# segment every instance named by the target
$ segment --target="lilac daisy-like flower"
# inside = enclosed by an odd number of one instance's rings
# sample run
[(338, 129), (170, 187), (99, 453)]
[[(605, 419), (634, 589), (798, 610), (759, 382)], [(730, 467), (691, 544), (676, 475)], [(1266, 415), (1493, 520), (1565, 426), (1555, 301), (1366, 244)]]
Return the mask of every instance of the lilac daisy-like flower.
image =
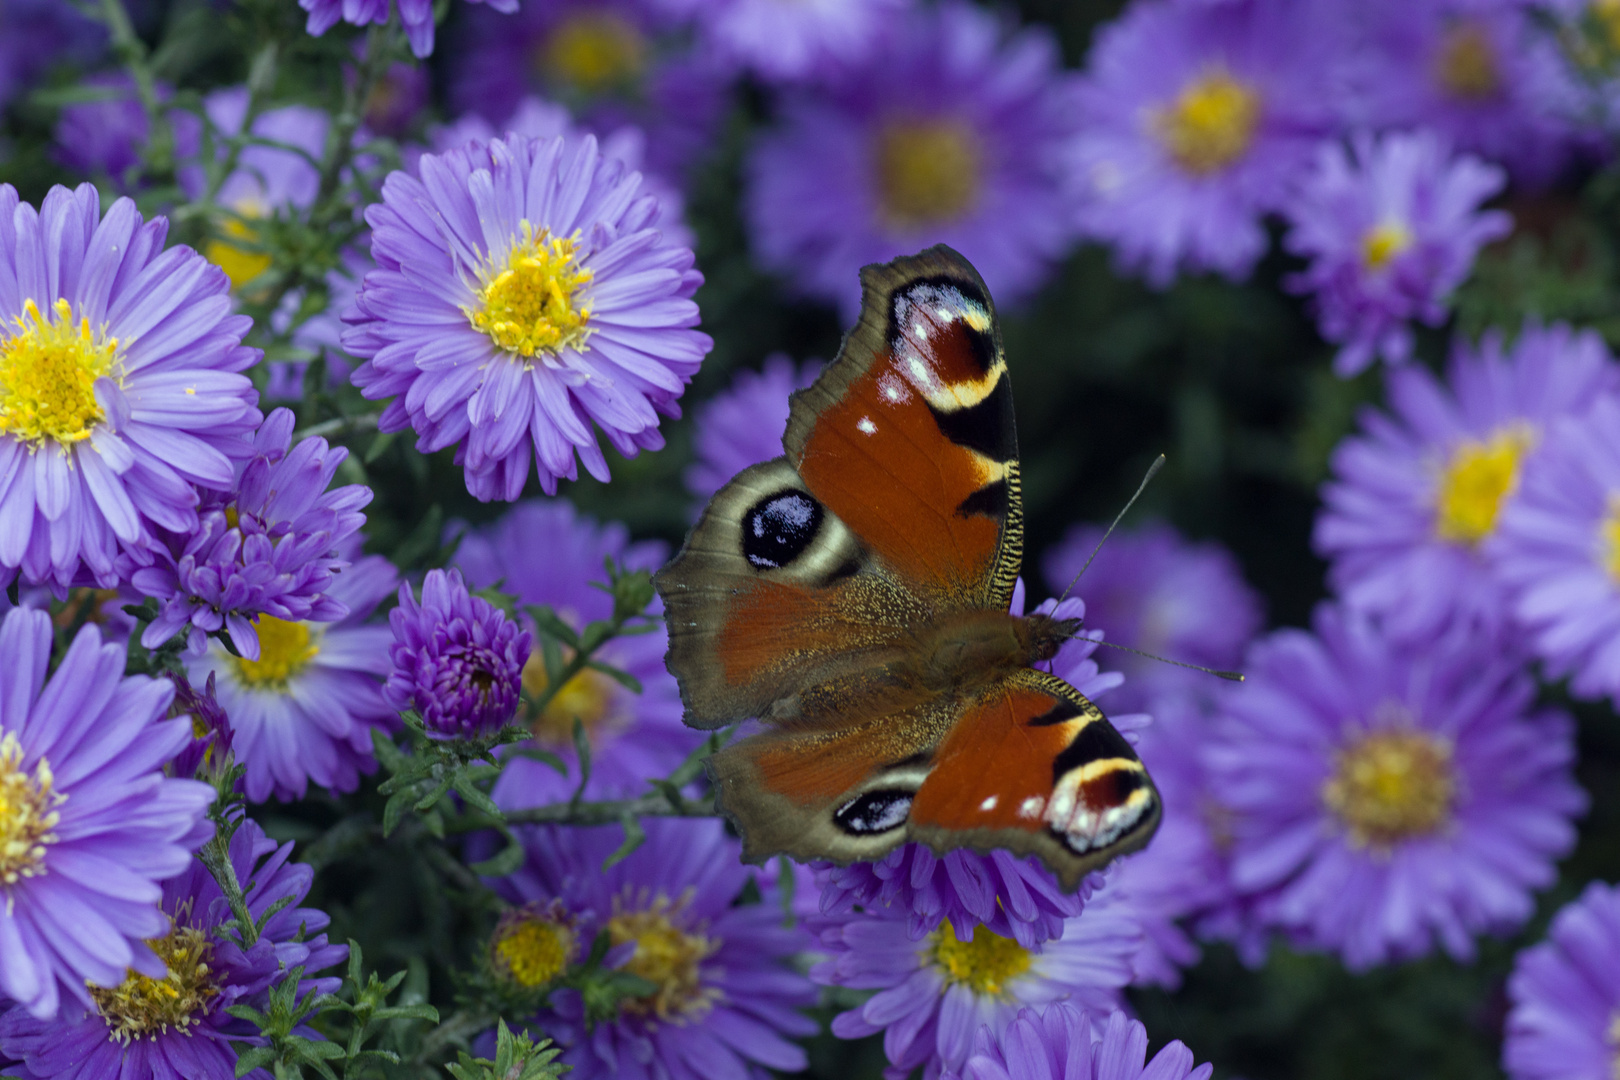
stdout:
[[(524, 715), (538, 745), (562, 759), (570, 775), (561, 775), (549, 766), (521, 756), (508, 759), (493, 795), (504, 808), (517, 809), (568, 798), (578, 786), (578, 767), (571, 734), (577, 717), (592, 749), (592, 769), (585, 795), (592, 798), (621, 798), (644, 794), (648, 780), (670, 775), (700, 743), (704, 735), (685, 726), (677, 683), (664, 664), (668, 633), (660, 621), (652, 632), (615, 638), (600, 649), (595, 658), (634, 677), (642, 686), (639, 696), (600, 671), (585, 669), (562, 686), (541, 716)], [(494, 525), (464, 537), (455, 561), (473, 587), (499, 587), (523, 605), (546, 605), (575, 630), (612, 615), (612, 598), (597, 585), (605, 583), (604, 560), (610, 558), (630, 569), (653, 570), (662, 564), (668, 551), (660, 542), (630, 544), (626, 528), (618, 523), (599, 525), (560, 500), (530, 501), (515, 506)], [(549, 687), (538, 645), (523, 665), (523, 683), (532, 696), (544, 693)]]
[(186, 535), (169, 535), (167, 546), (156, 550), (157, 564), (134, 571), (130, 580), (137, 590), (160, 601), (159, 614), (142, 634), (142, 645), (152, 649), (185, 630), (191, 652), (203, 651), (208, 633), (227, 631), (236, 650), (249, 661), (261, 659), (254, 619), (267, 615), (283, 621), (335, 622), (347, 614), (347, 607), (327, 594), (334, 576), (349, 564), (337, 551), (365, 522), (361, 508), (371, 502), (371, 490), (360, 484), (327, 489), (348, 452), (314, 436), (291, 446), (295, 416), (286, 408), (273, 411), (254, 436), (253, 455), (242, 467), (231, 492), (208, 495), (201, 509), (199, 528)]
[(55, 1017), (64, 997), (89, 1004), (97, 988), (118, 987), (129, 969), (160, 979), (165, 962), (142, 941), (167, 933), (167, 921), (158, 909), (161, 881), (185, 870), (193, 850), (211, 835), (204, 815), (215, 794), (207, 784), (162, 776), (161, 768), (187, 744), (189, 723), (163, 719), (174, 692), (169, 680), (123, 676), (127, 656), (123, 647), (103, 643), (95, 626), (82, 628), (47, 681), (53, 633), (50, 618), (43, 612), (17, 607), (0, 622), (0, 657), (8, 674), (0, 691), (0, 994), (35, 1018)]
[(787, 82), (812, 78), (834, 65), (864, 62), (881, 39), (890, 22), (911, 5), (911, 0), (678, 0), (661, 0), (661, 6), (697, 21), (704, 40), (721, 62), (736, 65), (770, 81)]
[(1544, 448), (1525, 467), (1523, 485), (1516, 499), (1503, 511), (1501, 524), (1486, 550), (1498, 575), (1512, 592), (1515, 614), (1530, 631), (1534, 650), (1554, 679), (1571, 675), (1571, 689), (1577, 696), (1620, 698), (1620, 436), (1620, 400), (1608, 394), (1581, 417), (1565, 419), (1552, 427)]
[[(1110, 641), (1175, 660), (1223, 670), (1237, 668), (1242, 652), (1262, 622), (1262, 600), (1245, 581), (1235, 558), (1216, 541), (1190, 542), (1168, 524), (1154, 524), (1126, 532), (1116, 531), (1099, 550), (1106, 529), (1095, 525), (1075, 525), (1044, 557), (1041, 570), (1053, 592), (1066, 591), (1073, 582), (1075, 592), (1084, 598), (1089, 625), (1105, 627)], [(1141, 709), (1161, 694), (1208, 688), (1214, 677), (1120, 651), (1110, 652), (1110, 660), (1127, 678), (1109, 700), (1114, 709)], [(1077, 582), (1076, 575), (1096, 555)]]
[(1446, 299), (1467, 278), (1479, 249), (1511, 231), (1511, 217), (1503, 211), (1482, 211), (1479, 205), (1506, 186), (1505, 172), (1470, 156), (1451, 157), (1442, 139), (1429, 131), (1357, 137), (1349, 149), (1335, 141), (1321, 146), (1315, 168), (1283, 209), (1292, 226), (1284, 245), (1311, 264), (1288, 283), (1295, 292), (1312, 293), (1321, 335), (1341, 346), (1333, 367), (1340, 376), (1355, 375), (1381, 356), (1388, 363), (1403, 363), (1411, 357), (1413, 342), (1410, 319), (1438, 327), (1447, 317)]
[[(245, 819), (231, 839), (229, 856), (249, 910), (258, 920), (277, 902), (288, 905), (266, 919), (256, 941), (245, 948), (235, 934), (218, 930), (234, 916), (217, 883), (197, 859), (164, 884), (156, 913), (164, 927), (145, 944), (159, 960), (156, 975), (131, 969), (115, 987), (91, 987), (89, 1004), (68, 1003), (56, 1019), (35, 1018), (22, 1008), (0, 1009), (0, 1052), (22, 1059), (24, 1077), (41, 1080), (99, 1077), (162, 1080), (234, 1080), (238, 1058), (233, 1042), (263, 1043), (255, 1025), (228, 1015), (227, 1008), (244, 1005), (265, 1009), (269, 991), (285, 980), (291, 968), (304, 967), (298, 996), (335, 992), (341, 980), (309, 977), (347, 958), (347, 946), (329, 944), (324, 930), (330, 920), (321, 910), (296, 906), (309, 892), (314, 872), (307, 866), (287, 863), (293, 844), (276, 845), (254, 821)], [(254, 1080), (269, 1080), (270, 1072), (259, 1068), (244, 1074)], [(319, 1038), (307, 1025), (298, 1034)]]
[(921, 1065), (928, 1080), (962, 1067), (982, 1026), (1000, 1038), (1023, 1007), (1068, 1000), (1100, 1018), (1121, 1008), (1120, 990), (1131, 981), (1133, 955), (1141, 944), (1141, 930), (1130, 906), (1110, 881), (1092, 894), (1081, 914), (1065, 920), (1062, 935), (1032, 949), (980, 926), (967, 941), (958, 937), (949, 921), (921, 940), (912, 938), (904, 909), (880, 908), (809, 920), (827, 957), (811, 969), (811, 977), (822, 984), (877, 991), (866, 1003), (833, 1019), (832, 1032), (841, 1038), (861, 1038), (883, 1031), (888, 1080), (903, 1080)]
[(1147, 1062), (1148, 1035), (1144, 1026), (1121, 1011), (1110, 1014), (1099, 1035), (1085, 1013), (1066, 1002), (1056, 1002), (1042, 1010), (1023, 1008), (999, 1037), (982, 1028), (975, 1039), (973, 1051), (959, 1073), (949, 1073), (950, 1080), (1208, 1080), (1214, 1068), (1209, 1063), (1193, 1068), (1193, 1053), (1179, 1040), (1168, 1043)]
[(797, 369), (786, 355), (776, 354), (767, 357), (760, 372), (743, 369), (734, 376), (728, 389), (697, 408), (692, 419), (695, 462), (683, 473), (687, 489), (700, 500), (707, 500), (736, 474), (751, 465), (781, 456), (789, 412), (789, 395), (810, 385), (821, 371), (821, 361), (809, 360)]
[(1056, 42), (1044, 27), (1008, 32), (992, 12), (954, 0), (896, 17), (865, 63), (840, 67), (817, 88), (796, 90), (783, 100), (780, 127), (760, 137), (748, 166), (746, 212), (756, 253), (763, 266), (788, 276), (806, 294), (836, 302), (852, 319), (860, 303), (858, 268), (943, 241), (971, 259), (1001, 303), (1012, 303), (1040, 286), (1070, 242), (1057, 152), (1074, 127), (1070, 77), (1062, 71)]
[(1363, 434), (1346, 440), (1335, 452), (1313, 539), (1317, 552), (1332, 560), (1328, 579), (1347, 605), (1379, 616), (1393, 635), (1422, 641), (1460, 620), (1501, 623), (1510, 608), (1480, 549), (1499, 528), (1499, 516), (1516, 500), (1522, 469), (1553, 419), (1586, 411), (1594, 400), (1617, 387), (1617, 369), (1600, 337), (1595, 332), (1527, 325), (1509, 350), (1495, 330), (1484, 335), (1476, 352), (1460, 341), (1454, 349), (1445, 384), (1416, 365), (1390, 372), (1387, 389), (1394, 416), (1368, 410), (1361, 418)]
[(558, 479), (577, 477), (576, 454), (593, 476), (606, 481), (609, 472), (592, 424), (626, 457), (663, 446), (658, 414), (679, 416), (677, 400), (713, 342), (697, 329), (698, 308), (690, 298), (702, 279), (689, 249), (670, 244), (656, 227), (657, 200), (641, 195), (639, 176), (602, 156), (594, 138), (538, 140), (514, 135), (420, 159), (421, 180), (396, 171), (384, 182), (384, 202), (367, 210), (377, 270), (366, 276), (342, 340), (346, 350), (367, 361), (352, 377), (368, 399), (394, 398), (379, 421), (384, 432), (414, 427), (423, 453), (455, 445), (471, 492), (482, 500), (518, 498), (534, 461), (543, 490), (554, 495)]
[(88, 62), (104, 49), (106, 38), (105, 28), (74, 7), (55, 0), (7, 0), (4, 11), (6, 33), (0, 36), (0, 106), (4, 106), (47, 72), (51, 65), (63, 61)]
[(1502, 1064), (1512, 1080), (1603, 1080), (1620, 1073), (1620, 887), (1593, 882), (1578, 899), (1555, 915), (1546, 941), (1520, 953), (1507, 988), (1512, 1007), (1507, 1019)]
[[(122, 190), (127, 190), (131, 170), (138, 164), (149, 137), (150, 121), (136, 93), (133, 78), (123, 73), (89, 77), (84, 84), (101, 89), (104, 97), (63, 107), (53, 133), (53, 157), (65, 167), (84, 174), (109, 177)], [(168, 113), (176, 157), (183, 160), (196, 155), (201, 146), (202, 124), (196, 114), (175, 108)], [(158, 100), (167, 102), (173, 96), (170, 86), (157, 84)]]
[(261, 648), (257, 661), (231, 655), (218, 641), (210, 641), (207, 652), (187, 658), (188, 676), (195, 685), (216, 676), (216, 694), (230, 721), (236, 760), (245, 766), (244, 791), (252, 801), (302, 798), (310, 781), (337, 793), (355, 789), (360, 773), (375, 768), (371, 731), (397, 722), (395, 710), (383, 698), (381, 684), (388, 674), (392, 634), (386, 626), (363, 625), (378, 603), (394, 592), (398, 581), (393, 567), (383, 556), (358, 556), (358, 538), (352, 538), (339, 553), (352, 563), (333, 578), (327, 594), (348, 613), (336, 622), (288, 621), (261, 614), (254, 624)]
[(1554, 862), (1574, 846), (1573, 818), (1585, 810), (1586, 798), (1573, 779), (1573, 724), (1563, 712), (1535, 709), (1536, 685), (1510, 638), (1464, 624), (1417, 647), (1385, 636), (1364, 615), (1325, 604), (1314, 617), (1315, 634), (1293, 629), (1276, 632), (1253, 647), (1246, 667), (1248, 682), (1224, 695), (1218, 740), (1209, 750), (1210, 789), (1230, 812), (1232, 882), (1239, 891), (1270, 891), (1259, 917), (1305, 945), (1337, 951), (1352, 969), (1423, 956), (1438, 944), (1457, 959), (1473, 957), (1473, 934), (1510, 932), (1530, 917), (1533, 891), (1555, 880)]
[(1328, 6), (1277, 0), (1211, 5), (1151, 0), (1131, 5), (1120, 19), (1098, 31), (1079, 98), (1082, 123), (1067, 152), (1077, 225), (1084, 236), (1112, 246), (1121, 265), (1144, 273), (1152, 284), (1165, 287), (1179, 270), (1214, 271), (1234, 279), (1246, 276), (1268, 245), (1261, 217), (1282, 207), (1316, 152), (1317, 139), (1332, 130), (1331, 49), (1344, 35)]
[[(557, 905), (562, 910), (537, 933), (508, 933), (497, 954), (525, 985), (538, 986), (560, 974), (577, 947), (576, 932), (589, 936), (605, 931), (619, 956), (621, 969), (652, 982), (653, 992), (621, 1001), (614, 1016), (589, 1018), (578, 990), (557, 990), (535, 1022), (565, 1050), (561, 1059), (579, 1080), (701, 1080), (722, 1076), (767, 1080), (769, 1069), (792, 1073), (806, 1068), (806, 1053), (788, 1039), (813, 1035), (818, 1026), (799, 1011), (816, 1003), (816, 990), (804, 976), (786, 965), (810, 943), (802, 930), (786, 926), (774, 881), (741, 865), (740, 846), (717, 820), (649, 819), (644, 843), (622, 861), (603, 867), (624, 839), (618, 827), (523, 829), (527, 861), (517, 873), (495, 884), (500, 894), (520, 906)], [(736, 902), (750, 884), (759, 890), (759, 903)]]
[(513, 718), (520, 703), (522, 671), (530, 656), (532, 635), (507, 619), (505, 614), (483, 598), (470, 596), (458, 570), (432, 570), (425, 576), (419, 605), (407, 584), (401, 586), (398, 607), (388, 614), (395, 641), (390, 652), (393, 666), (382, 693), (396, 709), (416, 708), (432, 738), (472, 737), (495, 732)]
[(37, 212), (8, 184), (0, 184), (0, 580), (20, 569), (25, 582), (65, 587), (90, 583), (109, 589), (120, 582), (115, 558), (122, 552), (143, 563), (158, 528), (185, 533), (198, 527), (196, 486), (224, 490), (234, 482), (232, 460), (249, 452), (248, 437), (260, 419), (251, 382), (243, 373), (261, 354), (239, 343), (251, 322), (229, 313), (226, 278), (185, 245), (164, 249), (167, 220), (144, 222), (129, 199), (116, 200), (103, 218), (95, 187), (53, 188)]
[[(306, 32), (313, 36), (321, 36), (340, 20), (356, 26), (387, 23), (390, 16), (391, 0), (299, 0), (299, 6), (308, 13)], [(412, 53), (420, 59), (432, 54), (435, 41), (434, 6), (432, 0), (397, 0), (397, 10)], [(469, 3), (484, 4), (496, 12), (510, 14), (518, 10), (519, 0), (468, 0)]]

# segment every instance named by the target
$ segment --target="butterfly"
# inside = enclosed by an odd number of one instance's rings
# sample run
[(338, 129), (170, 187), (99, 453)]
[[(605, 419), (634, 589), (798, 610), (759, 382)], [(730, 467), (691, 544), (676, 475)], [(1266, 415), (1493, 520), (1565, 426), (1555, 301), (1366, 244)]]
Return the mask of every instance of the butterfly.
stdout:
[(783, 456), (745, 469), (715, 494), (677, 555), (654, 576), (669, 628), (668, 666), (679, 682), (687, 725), (708, 731), (757, 717), (763, 729), (707, 759), (718, 807), (738, 829), (749, 862), (777, 854), (845, 863), (874, 859), (910, 840), (942, 853), (959, 848), (1037, 855), (1071, 891), (1089, 871), (1148, 842), (1161, 817), (1160, 798), (1137, 754), (1092, 702), (1059, 677), (1037, 668), (1079, 631), (1079, 621), (1008, 611), (1023, 554), (1023, 527), (1013, 401), (994, 308), (983, 281), (968, 261), (944, 245), (862, 270), (861, 317), (816, 383), (792, 395)]

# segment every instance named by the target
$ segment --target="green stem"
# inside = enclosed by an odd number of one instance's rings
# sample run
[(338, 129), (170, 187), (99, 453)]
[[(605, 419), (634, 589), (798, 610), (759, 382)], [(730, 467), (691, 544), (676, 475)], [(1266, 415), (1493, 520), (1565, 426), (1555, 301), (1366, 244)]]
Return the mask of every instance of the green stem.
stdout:
[(114, 53), (120, 57), (131, 76), (149, 124), (149, 135), (146, 154), (158, 166), (155, 171), (163, 176), (173, 172), (173, 142), (167, 114), (158, 97), (156, 79), (148, 60), (147, 48), (137, 35), (122, 0), (101, 0), (100, 16), (108, 28)]
[[(505, 820), (510, 824), (549, 824), (594, 825), (617, 823), (626, 817), (712, 817), (718, 814), (711, 797), (683, 800), (677, 806), (662, 792), (633, 799), (573, 803), (565, 802), (505, 812)], [(479, 815), (466, 814), (446, 822), (446, 831), (460, 833), (490, 827), (494, 824)]]
[(329, 437), (376, 430), (380, 421), (381, 413), (370, 413), (357, 416), (341, 417), (311, 425), (295, 432), (293, 436), (293, 443), (311, 437)]
[(216, 824), (216, 833), (197, 854), (219, 886), (239, 926), (243, 947), (251, 947), (258, 939), (258, 926), (249, 908), (229, 854), (230, 835), (234, 830), (226, 831)]

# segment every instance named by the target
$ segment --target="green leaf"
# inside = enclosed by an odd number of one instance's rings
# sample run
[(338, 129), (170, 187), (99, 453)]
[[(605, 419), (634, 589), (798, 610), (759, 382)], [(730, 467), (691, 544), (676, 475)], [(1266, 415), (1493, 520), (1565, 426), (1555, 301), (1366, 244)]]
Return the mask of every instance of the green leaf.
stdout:
[(639, 820), (632, 816), (627, 815), (620, 820), (626, 837), (620, 847), (606, 858), (602, 868), (604, 872), (633, 853), (644, 841), (646, 837), (645, 831)]
[(506, 877), (516, 872), (523, 864), (526, 853), (523, 845), (513, 834), (507, 833), (507, 844), (495, 855), (490, 858), (470, 865), (470, 869), (481, 876), (494, 877)]
[(627, 672), (602, 662), (592, 660), (587, 662), (587, 667), (611, 678), (632, 692), (639, 695), (643, 692), (643, 687), (640, 681)]

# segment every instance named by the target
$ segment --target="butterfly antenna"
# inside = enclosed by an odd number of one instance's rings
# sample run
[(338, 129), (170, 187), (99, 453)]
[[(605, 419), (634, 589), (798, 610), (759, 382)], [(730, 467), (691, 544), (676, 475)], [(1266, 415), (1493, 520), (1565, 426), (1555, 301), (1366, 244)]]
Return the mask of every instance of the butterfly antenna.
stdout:
[(1166, 462), (1165, 455), (1160, 454), (1147, 471), (1135, 493), (1116, 516), (1086, 561), (1058, 599), (1058, 604), (1065, 600), (1094, 560), (1104, 544), (1126, 514), (1141, 496), (1149, 483)]
[(1097, 645), (1109, 647), (1161, 662), (1210, 674), (1225, 680), (1236, 682), (1245, 682), (1245, 677), (1241, 672), (1220, 670), (1162, 657), (1145, 651), (1103, 640), (1096, 640)]

